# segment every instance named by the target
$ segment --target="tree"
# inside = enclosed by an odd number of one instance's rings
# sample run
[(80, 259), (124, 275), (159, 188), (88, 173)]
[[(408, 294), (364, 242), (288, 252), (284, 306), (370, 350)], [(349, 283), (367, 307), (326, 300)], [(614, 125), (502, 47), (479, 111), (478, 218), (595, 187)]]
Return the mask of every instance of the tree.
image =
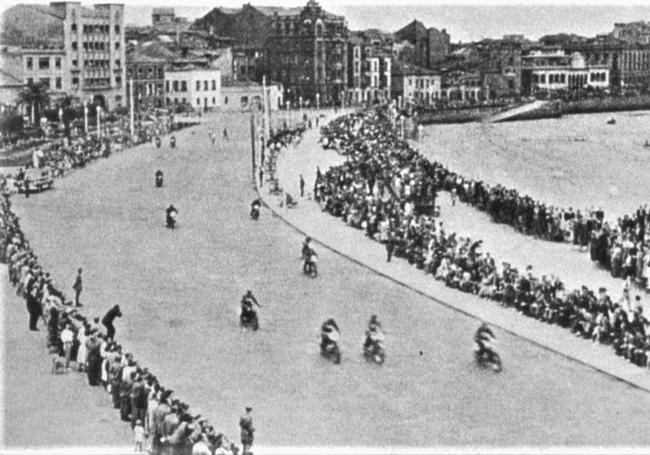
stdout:
[(19, 103), (32, 107), (33, 105), (34, 113), (34, 121), (38, 123), (41, 111), (49, 104), (49, 95), (47, 92), (47, 87), (41, 83), (30, 82), (24, 90), (18, 96)]

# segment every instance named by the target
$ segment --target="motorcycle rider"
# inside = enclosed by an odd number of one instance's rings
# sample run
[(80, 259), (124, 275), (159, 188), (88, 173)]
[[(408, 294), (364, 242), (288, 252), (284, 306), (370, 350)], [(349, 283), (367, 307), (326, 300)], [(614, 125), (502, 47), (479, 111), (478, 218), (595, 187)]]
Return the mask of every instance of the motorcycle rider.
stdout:
[(254, 199), (251, 204), (251, 209), (250, 214), (251, 218), (256, 219), (259, 217), (259, 212), (261, 205), (261, 201), (258, 199)]
[(157, 170), (155, 174), (155, 181), (156, 187), (162, 187), (163, 181), (163, 174), (161, 170)]
[(311, 237), (307, 236), (303, 242), (301, 255), (303, 260), (303, 273), (310, 273), (313, 269), (315, 265), (315, 261), (317, 256), (315, 252), (311, 246)]
[(321, 327), (321, 352), (324, 352), (330, 344), (335, 342), (332, 338), (333, 332), (340, 333), (339, 329), (336, 323), (333, 318), (330, 318), (324, 322)]
[(172, 135), (170, 139), (170, 146), (171, 148), (175, 148), (176, 144), (176, 139), (174, 135)]
[(477, 330), (474, 336), (474, 340), (478, 347), (477, 355), (480, 357), (485, 353), (492, 353), (493, 351), (488, 344), (491, 339), (497, 339), (493, 333), (486, 323), (482, 322), (480, 326)]
[(241, 312), (240, 316), (243, 320), (250, 321), (256, 313), (254, 305), (261, 308), (261, 306), (253, 294), (251, 290), (247, 290), (246, 294), (244, 294), (241, 300)]
[(372, 347), (381, 331), (382, 331), (382, 327), (380, 322), (377, 316), (373, 314), (368, 322), (368, 326), (366, 332), (366, 338), (363, 347), (365, 351)]
[(166, 210), (166, 219), (167, 227), (172, 228), (172, 230), (175, 226), (175, 222), (178, 211), (177, 210), (173, 205), (174, 204), (170, 204), (170, 205)]

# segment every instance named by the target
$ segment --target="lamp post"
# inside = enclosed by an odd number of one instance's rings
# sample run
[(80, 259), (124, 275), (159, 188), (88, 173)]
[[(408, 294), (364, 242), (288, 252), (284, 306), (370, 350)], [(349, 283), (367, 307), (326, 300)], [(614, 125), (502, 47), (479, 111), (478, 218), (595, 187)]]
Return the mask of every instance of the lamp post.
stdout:
[(87, 136), (88, 134), (88, 104), (86, 100), (84, 103), (84, 132)]
[(101, 120), (100, 118), (102, 109), (100, 106), (96, 106), (96, 115), (97, 135), (98, 140), (101, 136)]
[(320, 93), (317, 93), (316, 96), (316, 109), (319, 110), (320, 106)]
[(289, 128), (291, 128), (291, 121), (290, 104), (291, 104), (289, 100), (287, 100), (285, 104), (286, 107), (287, 117)]
[(298, 112), (299, 112), (298, 118), (298, 122), (299, 124), (302, 120), (302, 111), (303, 99), (301, 95), (299, 98)]
[(129, 93), (130, 115), (130, 132), (132, 136), (134, 133), (134, 106), (133, 85), (133, 80), (132, 77), (129, 81), (129, 89), (130, 87)]

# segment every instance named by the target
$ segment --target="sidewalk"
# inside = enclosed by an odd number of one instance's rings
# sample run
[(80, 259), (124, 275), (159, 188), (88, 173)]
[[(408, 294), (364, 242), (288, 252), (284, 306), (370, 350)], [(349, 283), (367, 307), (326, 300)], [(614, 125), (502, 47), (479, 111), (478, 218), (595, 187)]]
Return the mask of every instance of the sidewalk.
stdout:
[[(525, 317), (512, 310), (501, 307), (498, 303), (450, 289), (399, 258), (387, 264), (384, 246), (366, 237), (363, 232), (349, 227), (339, 219), (321, 211), (318, 205), (310, 199), (313, 189), (316, 165), (323, 171), (345, 159), (332, 150), (325, 150), (317, 143), (320, 133), (316, 130), (308, 130), (297, 147), (282, 151), (278, 159), (277, 174), (283, 188), (300, 202), (294, 209), (280, 208), (278, 197), (269, 196), (263, 187), (259, 193), (270, 208), (295, 228), (330, 249), (412, 291), (428, 297), (435, 302), (475, 317), (516, 335), (544, 349), (550, 350), (650, 392), (650, 373), (615, 355), (611, 347), (576, 338), (568, 330)], [(532, 265), (536, 274), (549, 274), (553, 272), (572, 287), (584, 284), (592, 288), (605, 285), (610, 291), (613, 298), (618, 298), (618, 291), (622, 286), (620, 280), (615, 280), (604, 271), (594, 269), (587, 253), (579, 253), (566, 244), (553, 244), (514, 234), (510, 228), (492, 223), (485, 214), (460, 204), (452, 208), (448, 198), (443, 194), (440, 202), (443, 221), (449, 230), (484, 240), (484, 251), (490, 252), (498, 262), (507, 261), (517, 267)], [(305, 198), (299, 198), (299, 173), (305, 178)]]

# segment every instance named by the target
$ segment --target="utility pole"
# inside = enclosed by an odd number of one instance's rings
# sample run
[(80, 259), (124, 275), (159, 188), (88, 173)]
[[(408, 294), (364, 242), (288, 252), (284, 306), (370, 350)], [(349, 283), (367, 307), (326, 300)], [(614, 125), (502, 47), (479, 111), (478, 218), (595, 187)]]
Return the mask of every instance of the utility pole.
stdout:
[(133, 78), (129, 79), (129, 93), (130, 115), (130, 132), (132, 136), (134, 133), (134, 105), (133, 84)]

